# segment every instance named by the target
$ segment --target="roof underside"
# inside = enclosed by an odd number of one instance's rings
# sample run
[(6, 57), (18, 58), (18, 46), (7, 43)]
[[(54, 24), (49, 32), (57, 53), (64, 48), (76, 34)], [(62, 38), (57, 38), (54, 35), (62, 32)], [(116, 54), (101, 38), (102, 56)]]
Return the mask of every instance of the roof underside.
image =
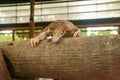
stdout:
[[(10, 4), (23, 3), (27, 3), (31, 0), (0, 0), (0, 4)], [(86, 1), (84, 0), (35, 0), (35, 2), (39, 2), (48, 3), (56, 3), (61, 2), (74, 1)]]

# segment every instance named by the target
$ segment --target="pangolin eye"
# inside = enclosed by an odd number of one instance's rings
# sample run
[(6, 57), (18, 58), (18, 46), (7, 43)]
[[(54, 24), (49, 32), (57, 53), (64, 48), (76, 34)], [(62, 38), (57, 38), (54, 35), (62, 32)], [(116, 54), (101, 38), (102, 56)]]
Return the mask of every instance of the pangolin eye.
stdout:
[(63, 32), (60, 34), (63, 35)]
[(61, 34), (62, 36), (64, 33), (64, 31), (62, 31)]

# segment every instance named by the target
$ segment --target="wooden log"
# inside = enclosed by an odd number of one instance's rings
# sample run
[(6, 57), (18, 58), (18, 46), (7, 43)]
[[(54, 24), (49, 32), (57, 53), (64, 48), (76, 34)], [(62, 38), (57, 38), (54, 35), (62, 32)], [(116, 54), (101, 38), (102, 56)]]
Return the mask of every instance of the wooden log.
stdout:
[(28, 43), (28, 41), (19, 41), (8, 43), (0, 43), (0, 46), (4, 52), (4, 54), (11, 62), (15, 72), (15, 76), (28, 77), (39, 77), (50, 78), (66, 80), (112, 80), (119, 80), (120, 78), (120, 35), (116, 35), (118, 36), (106, 36), (92, 37), (74, 38), (70, 37), (66, 38), (62, 38), (58, 43), (55, 43), (49, 42), (46, 40), (40, 42), (37, 47), (32, 48)]
[(7, 67), (2, 54), (1, 49), (0, 50), (0, 80), (11, 80), (9, 73), (7, 69)]

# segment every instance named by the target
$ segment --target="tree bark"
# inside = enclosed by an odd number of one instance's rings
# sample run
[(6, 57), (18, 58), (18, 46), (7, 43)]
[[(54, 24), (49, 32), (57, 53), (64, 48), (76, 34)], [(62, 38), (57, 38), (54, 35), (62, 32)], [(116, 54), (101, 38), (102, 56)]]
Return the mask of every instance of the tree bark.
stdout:
[(10, 76), (6, 65), (2, 54), (1, 49), (0, 50), (0, 80), (11, 80), (11, 77)]
[[(35, 77), (39, 77), (50, 78), (66, 80), (112, 80), (119, 80), (120, 78), (120, 35), (116, 35), (118, 36), (105, 36), (93, 37), (73, 38), (63, 38), (57, 43), (53, 43), (46, 40), (41, 41), (36, 47), (32, 48), (28, 43), (30, 41), (20, 41), (5, 43), (0, 43), (0, 47), (2, 48), (3, 52), (3, 53), (9, 60), (11, 64), (11, 65), (8, 66), (13, 66), (14, 68), (15, 76), (26, 77), (32, 78)], [(9, 63), (8, 61), (7, 64)]]

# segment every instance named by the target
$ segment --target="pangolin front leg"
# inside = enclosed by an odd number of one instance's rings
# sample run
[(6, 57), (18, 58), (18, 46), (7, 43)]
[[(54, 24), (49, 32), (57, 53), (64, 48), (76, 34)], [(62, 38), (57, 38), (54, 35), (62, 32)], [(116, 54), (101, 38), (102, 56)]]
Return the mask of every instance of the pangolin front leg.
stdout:
[(34, 38), (32, 38), (30, 39), (30, 43), (32, 47), (36, 46), (36, 44), (40, 43), (38, 42), (46, 38), (49, 33), (50, 33), (50, 29), (48, 28), (46, 29), (44, 29), (39, 35)]
[(79, 28), (73, 35), (73, 37), (82, 37), (82, 34)]

